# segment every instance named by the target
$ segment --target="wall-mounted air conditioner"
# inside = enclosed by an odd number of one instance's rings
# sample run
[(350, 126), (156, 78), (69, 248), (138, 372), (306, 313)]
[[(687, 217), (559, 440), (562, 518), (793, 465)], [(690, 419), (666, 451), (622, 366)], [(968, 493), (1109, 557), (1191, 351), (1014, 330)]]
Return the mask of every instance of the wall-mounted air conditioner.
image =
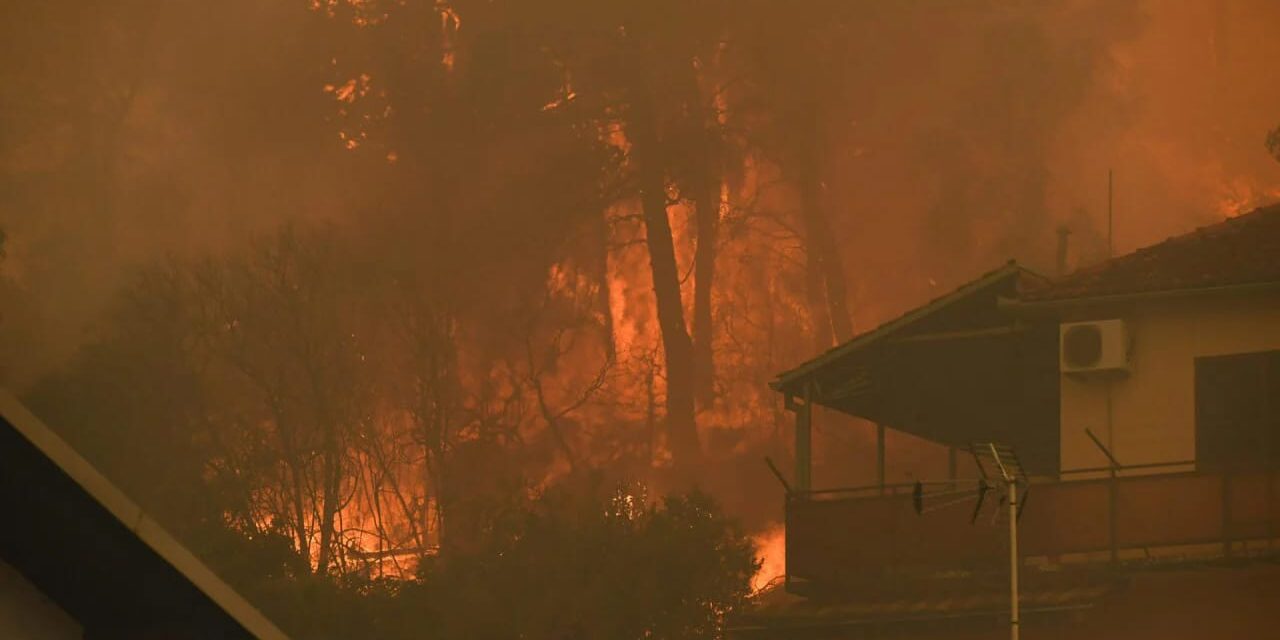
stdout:
[(1115, 371), (1126, 371), (1128, 367), (1129, 337), (1124, 321), (1119, 319), (1064, 323), (1060, 325), (1060, 371), (1064, 373), (1085, 373)]

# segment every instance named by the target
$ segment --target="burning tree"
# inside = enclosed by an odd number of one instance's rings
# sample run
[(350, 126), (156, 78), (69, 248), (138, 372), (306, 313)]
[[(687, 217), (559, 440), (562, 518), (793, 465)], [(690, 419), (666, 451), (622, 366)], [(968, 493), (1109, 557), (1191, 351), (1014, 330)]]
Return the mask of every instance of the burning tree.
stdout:
[[(756, 255), (762, 228), (788, 233), (788, 215), (758, 212), (768, 157), (745, 140), (747, 117), (728, 88), (739, 61), (720, 44), (734, 33), (719, 4), (688, 11), (685, 22), (655, 21), (648, 9), (633, 7), (582, 13), (572, 3), (533, 9), (338, 2), (319, 5), (334, 46), (326, 87), (339, 142), (360, 172), (384, 180), (378, 215), (361, 225), (296, 225), (262, 237), (251, 249), (154, 268), (127, 288), (107, 329), (62, 376), (48, 379), (31, 397), (51, 417), (190, 535), (218, 538), (223, 530), (288, 549), (284, 571), (300, 579), (407, 576), (426, 559), (467, 554), (493, 500), (512, 507), (561, 479), (605, 469), (660, 485), (687, 486), (704, 477), (707, 452), (724, 457), (742, 439), (703, 438), (710, 425), (741, 427), (773, 411), (757, 387), (784, 346), (775, 293), (799, 271), (774, 267), (816, 248), (821, 229), (786, 236), (797, 243)], [(135, 468), (130, 455), (139, 444), (172, 454)], [(766, 357), (746, 347), (762, 328), (770, 337)], [(718, 275), (717, 265), (750, 263), (752, 254), (768, 260)], [(732, 385), (742, 409), (727, 410), (722, 388)], [(743, 298), (734, 290), (749, 282), (764, 288)]]

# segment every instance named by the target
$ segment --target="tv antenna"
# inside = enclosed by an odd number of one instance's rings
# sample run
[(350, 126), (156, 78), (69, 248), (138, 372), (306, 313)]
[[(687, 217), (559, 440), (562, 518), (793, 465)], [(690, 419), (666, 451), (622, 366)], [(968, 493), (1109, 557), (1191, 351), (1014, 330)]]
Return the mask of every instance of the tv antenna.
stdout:
[(1114, 256), (1113, 231), (1113, 222), (1114, 218), (1113, 211), (1114, 189), (1113, 170), (1109, 169), (1108, 172), (1107, 213), (1107, 257), (1110, 258)]
[[(916, 482), (913, 492), (913, 505), (918, 515), (976, 499), (970, 523), (976, 523), (988, 493), (1002, 486), (1008, 492), (1000, 501), (1002, 507), (1006, 507), (1009, 525), (1010, 599), (1010, 639), (1015, 640), (1019, 639), (1019, 610), (1017, 524), (1026, 501), (1028, 483), (1025, 472), (1012, 447), (994, 442), (972, 443), (970, 449), (980, 475), (976, 487), (972, 489), (958, 489), (955, 481), (926, 483), (930, 486), (949, 484), (951, 489), (926, 494), (924, 482)], [(926, 498), (943, 499), (938, 503), (926, 506)], [(1000, 515), (999, 509), (993, 513), (993, 523)]]

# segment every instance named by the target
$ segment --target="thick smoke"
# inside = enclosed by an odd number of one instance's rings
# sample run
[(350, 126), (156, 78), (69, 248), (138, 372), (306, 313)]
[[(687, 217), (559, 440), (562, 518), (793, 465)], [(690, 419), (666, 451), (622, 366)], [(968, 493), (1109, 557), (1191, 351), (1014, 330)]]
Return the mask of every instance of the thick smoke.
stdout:
[(5, 383), (21, 386), (66, 357), (75, 345), (92, 336), (97, 317), (124, 279), (139, 266), (169, 257), (191, 257), (241, 244), (287, 219), (342, 218), (359, 208), (364, 187), (337, 145), (322, 91), (329, 65), (320, 29), (323, 23), (300, 2), (152, 2), (134, 1), (106, 3), (52, 2), (4, 3), (0, 86), (0, 224), (8, 233), (3, 336)]
[[(1280, 119), (1280, 83), (1271, 81), (1280, 52), (1280, 5), (1266, 0), (1143, 1), (1061, 0), (1053, 2), (889, 3), (854, 20), (835, 59), (813, 60), (813, 77), (837, 87), (826, 94), (825, 197), (848, 273), (857, 328), (868, 327), (1013, 257), (1051, 273), (1058, 227), (1071, 228), (1073, 266), (1106, 255), (1107, 172), (1115, 171), (1114, 250), (1124, 252), (1279, 196), (1280, 169), (1262, 143)], [(93, 332), (106, 303), (137, 266), (172, 256), (189, 257), (235, 248), (286, 220), (381, 220), (391, 153), (373, 163), (343, 129), (334, 99), (359, 88), (334, 74), (347, 52), (332, 50), (332, 20), (302, 0), (206, 2), (11, 2), (4, 5), (0, 60), (0, 224), (7, 233), (0, 339), (6, 384), (23, 386), (58, 363)], [(736, 20), (769, 23), (778, 7), (752, 2)], [(769, 356), (780, 368), (811, 355), (799, 348)], [(781, 208), (795, 205), (785, 191), (762, 198)], [(416, 240), (402, 237), (402, 252), (412, 252)], [(509, 174), (537, 158), (520, 158)], [(491, 184), (481, 198), (505, 191)]]
[(1209, 2), (1062, 2), (994, 3), (977, 10), (972, 4), (907, 8), (878, 17), (848, 69), (848, 125), (836, 144), (827, 181), (858, 299), (859, 322), (864, 328), (1013, 258), (1051, 275), (1055, 268), (1056, 230), (1064, 225), (1071, 230), (1070, 267), (1104, 258), (1107, 251), (1108, 172), (1114, 172), (1114, 251), (1120, 254), (1280, 197), (1280, 166), (1267, 155), (1263, 140), (1280, 112), (1280, 86), (1266, 80), (1280, 47), (1266, 32), (1280, 21), (1280, 7), (1268, 2), (1227, 1)]

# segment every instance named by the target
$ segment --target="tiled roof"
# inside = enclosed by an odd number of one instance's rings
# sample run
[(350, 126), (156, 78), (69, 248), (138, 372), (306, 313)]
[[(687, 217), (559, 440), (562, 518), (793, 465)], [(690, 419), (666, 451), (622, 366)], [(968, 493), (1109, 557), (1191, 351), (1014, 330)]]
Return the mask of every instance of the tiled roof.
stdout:
[(927, 303), (831, 349), (779, 375), (771, 384), (772, 389), (781, 391), (825, 366), (898, 332), (979, 291), (1016, 277), (1016, 299), (1008, 301), (1014, 306), (1064, 300), (1169, 291), (1204, 289), (1240, 285), (1280, 283), (1280, 207), (1279, 203), (1197, 230), (1075, 272), (1062, 278), (1049, 280), (1011, 262)]
[(1021, 302), (1037, 302), (1201, 289), (1280, 282), (1280, 204), (1274, 204), (1234, 218), (1228, 219), (1077, 271), (1040, 288), (1025, 292), (1020, 296)]

